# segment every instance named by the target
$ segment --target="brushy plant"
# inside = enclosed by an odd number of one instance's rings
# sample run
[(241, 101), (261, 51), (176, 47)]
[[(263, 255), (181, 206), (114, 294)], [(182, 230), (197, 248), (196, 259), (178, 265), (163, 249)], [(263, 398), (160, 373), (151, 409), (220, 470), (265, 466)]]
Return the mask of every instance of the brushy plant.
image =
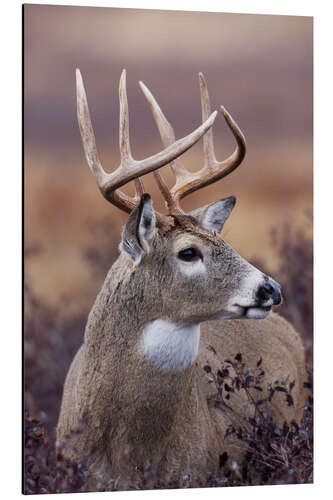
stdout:
[(38, 416), (50, 430), (56, 425), (65, 377), (71, 362), (82, 341), (86, 318), (83, 314), (68, 318), (59, 322), (57, 311), (46, 305), (38, 299), (30, 287), (25, 285), (25, 314), (24, 337), (24, 392), (25, 408), (30, 415)]
[[(292, 393), (295, 381), (288, 382), (282, 379), (270, 382), (265, 388), (265, 371), (261, 368), (262, 358), (258, 360), (255, 371), (248, 369), (242, 359), (242, 354), (238, 352), (233, 360), (226, 359), (215, 374), (208, 364), (203, 368), (209, 376), (208, 382), (214, 383), (216, 391), (211, 394), (209, 403), (224, 411), (226, 407), (232, 411), (232, 395), (236, 392), (243, 391), (253, 409), (253, 415), (237, 427), (230, 425), (224, 437), (234, 435), (248, 447), (242, 464), (228, 464), (237, 471), (239, 485), (285, 484), (298, 483), (311, 483), (313, 479), (313, 408), (312, 385), (312, 371), (308, 370), (308, 380), (303, 384), (309, 391), (306, 403), (303, 408), (303, 413), (300, 425), (294, 420), (289, 425), (285, 422), (282, 427), (278, 426), (273, 417), (269, 404), (277, 392), (285, 394), (285, 403), (288, 407), (294, 405)], [(226, 452), (220, 458), (220, 462), (223, 466), (230, 460)], [(260, 397), (255, 397), (253, 393), (258, 393)]]
[[(24, 425), (24, 484), (23, 493), (28, 494), (51, 493), (64, 493), (77, 492), (81, 490), (84, 484), (84, 468), (83, 464), (78, 464), (70, 460), (64, 456), (60, 448), (56, 452), (54, 439), (50, 439), (44, 425), (38, 420), (29, 416), (26, 413)], [(62, 446), (70, 445), (70, 439)]]
[(307, 221), (307, 230), (300, 230), (294, 231), (287, 217), (281, 226), (272, 230), (272, 244), (279, 259), (279, 263), (277, 269), (273, 270), (267, 267), (264, 261), (257, 260), (252, 263), (275, 278), (281, 285), (284, 300), (278, 311), (283, 316), (289, 321), (301, 335), (306, 351), (306, 361), (308, 365), (312, 366), (313, 345), (313, 244), (310, 236), (312, 225), (311, 214), (305, 213)]
[[(294, 234), (287, 219), (279, 231), (275, 229), (272, 233), (273, 243), (277, 250), (280, 257), (280, 264), (277, 272), (277, 276), (282, 286), (284, 297), (284, 302), (279, 312), (286, 317), (301, 334), (306, 349), (307, 363), (312, 366), (313, 326), (313, 247), (312, 242), (309, 237), (300, 229)], [(308, 215), (310, 225), (310, 215)]]
[[(313, 414), (312, 377), (310, 371), (308, 380), (305, 384), (309, 391), (300, 425), (293, 421), (289, 426), (286, 422), (281, 428), (276, 424), (268, 405), (278, 391), (285, 394), (285, 404), (289, 406), (293, 405), (292, 391), (294, 384), (280, 379), (269, 384), (267, 395), (260, 398), (253, 397), (253, 390), (264, 394), (265, 374), (261, 367), (262, 359), (258, 360), (256, 370), (251, 372), (242, 361), (242, 356), (239, 352), (233, 360), (226, 359), (215, 374), (208, 364), (204, 369), (215, 388), (210, 397), (208, 403), (223, 411), (228, 407), (232, 412), (232, 396), (235, 392), (244, 391), (253, 410), (253, 416), (244, 421), (244, 425), (236, 427), (230, 425), (224, 437), (234, 435), (248, 447), (242, 463), (235, 463), (225, 451), (220, 457), (220, 475), (207, 474), (205, 479), (194, 477), (188, 474), (182, 475), (177, 480), (169, 481), (162, 478), (147, 463), (142, 469), (141, 480), (127, 484), (129, 490), (239, 486), (246, 485), (311, 483), (313, 479)], [(71, 436), (55, 450), (54, 439), (50, 438), (41, 422), (26, 415), (25, 424), (25, 462), (24, 493), (49, 493), (86, 491), (84, 480), (84, 463), (78, 464), (64, 457), (63, 448), (71, 445)], [(108, 483), (99, 486), (99, 491), (117, 491), (117, 479), (111, 477)]]

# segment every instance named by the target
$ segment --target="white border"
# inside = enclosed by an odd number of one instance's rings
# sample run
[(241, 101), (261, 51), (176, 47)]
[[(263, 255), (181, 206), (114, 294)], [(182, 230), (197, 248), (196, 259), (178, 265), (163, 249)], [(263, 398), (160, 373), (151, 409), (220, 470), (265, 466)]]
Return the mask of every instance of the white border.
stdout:
[[(139, 498), (200, 498), (204, 495), (213, 498), (217, 497), (259, 499), (269, 496), (273, 499), (282, 495), (288, 498), (298, 494), (306, 498), (317, 494), (325, 498), (328, 491), (332, 490), (331, 454), (332, 444), (332, 387), (328, 385), (332, 360), (332, 330), (330, 314), (332, 306), (332, 210), (331, 206), (332, 174), (331, 146), (332, 88), (332, 9), (329, 1), (319, 1), (231, 0), (227, 2), (207, 0), (111, 1), (61, 1), (35, 2), (41, 4), (145, 8), (167, 10), (186, 10), (315, 16), (315, 293), (315, 364), (316, 368), (315, 381), (316, 413), (315, 420), (316, 438), (315, 485), (237, 488), (200, 490), (184, 490), (118, 493), (112, 494)], [(16, 498), (20, 496), (21, 412), (20, 396), (21, 392), (21, 349), (20, 345), (21, 325), (20, 299), (21, 283), (21, 128), (21, 1), (9, 0), (1, 4), (2, 27), (0, 31), (2, 52), (1, 99), (2, 178), (1, 189), (1, 248), (2, 278), (1, 282), (2, 342), (1, 379), (1, 438), (0, 471), (2, 480), (1, 491), (4, 498)], [(101, 499), (101, 494), (90, 493), (89, 498)]]
[(299, 2), (293, 2), (286, 0), (280, 0), (276, 2), (272, 0), (261, 1), (257, 0), (229, 0), (227, 1), (211, 0), (116, 0), (106, 1), (108, 0), (79, 0), (45, 1), (32, 1), (26, 3), (35, 4), (62, 5), (81, 6), (131, 8), (145, 9), (166, 10), (177, 10), (223, 12), (257, 14), (293, 15), (300, 16), (312, 16), (315, 9), (315, 1), (303, 0)]

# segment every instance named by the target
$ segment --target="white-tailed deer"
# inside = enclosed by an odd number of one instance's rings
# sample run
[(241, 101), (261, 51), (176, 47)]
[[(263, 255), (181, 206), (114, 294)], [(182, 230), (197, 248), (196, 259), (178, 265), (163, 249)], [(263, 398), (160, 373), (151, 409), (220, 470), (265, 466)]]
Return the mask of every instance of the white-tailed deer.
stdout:
[[(213, 388), (203, 367), (208, 364), (214, 373), (221, 368), (221, 362), (240, 353), (247, 366), (254, 370), (260, 358), (267, 384), (286, 379), (293, 384), (293, 405), (287, 406), (283, 392), (276, 393), (269, 406), (278, 422), (298, 420), (303, 400), (303, 383), (305, 376), (304, 352), (301, 340), (290, 324), (270, 310), (282, 300), (279, 284), (239, 256), (219, 235), (235, 204), (235, 197), (225, 198), (186, 214), (180, 208), (180, 200), (187, 195), (224, 177), (240, 164), (245, 154), (245, 140), (239, 127), (222, 106), (221, 111), (237, 142), (235, 152), (221, 163), (215, 158), (211, 128), (217, 113), (210, 114), (209, 98), (203, 74), (199, 74), (203, 124), (188, 136), (176, 142), (173, 130), (147, 87), (140, 81), (140, 86), (152, 109), (165, 149), (152, 157), (139, 161), (132, 159), (129, 140), (125, 70), (120, 78), (120, 167), (112, 173), (105, 173), (99, 160), (81, 75), (77, 69), (77, 95), (78, 117), (86, 158), (100, 190), (106, 199), (130, 214), (123, 230), (120, 254), (107, 276), (88, 318), (83, 344), (74, 358), (66, 379), (57, 431), (57, 442), (63, 442), (70, 433), (80, 427), (83, 431), (72, 435), (75, 447), (64, 452), (77, 460), (85, 458), (89, 489), (105, 486), (111, 478), (118, 479), (118, 487), (123, 488), (140, 477), (143, 467), (149, 464), (165, 480), (178, 478), (183, 474), (204, 478), (208, 472), (218, 474), (220, 465), (219, 458), (224, 452), (240, 462), (244, 453), (242, 443), (232, 436), (223, 438), (230, 423), (243, 426), (256, 411), (243, 390), (236, 391), (224, 409), (208, 403)], [(205, 165), (198, 173), (190, 173), (183, 167), (179, 156), (203, 136)], [(139, 177), (152, 171), (169, 210), (166, 215), (156, 213)], [(157, 169), (170, 162), (176, 178), (175, 186), (170, 190)], [(137, 193), (132, 199), (118, 189), (134, 178)], [(253, 398), (264, 397), (253, 389)]]

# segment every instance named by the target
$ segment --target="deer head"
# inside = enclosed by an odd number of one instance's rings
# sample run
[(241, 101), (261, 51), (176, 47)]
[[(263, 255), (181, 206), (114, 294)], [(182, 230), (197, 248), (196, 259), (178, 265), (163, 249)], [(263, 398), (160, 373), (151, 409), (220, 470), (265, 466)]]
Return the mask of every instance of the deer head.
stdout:
[[(121, 163), (117, 170), (109, 174), (104, 171), (99, 160), (85, 92), (80, 73), (77, 69), (77, 96), (78, 118), (86, 157), (91, 170), (104, 197), (110, 202), (127, 212), (131, 212), (124, 228), (120, 248), (124, 263), (139, 287), (148, 282), (154, 291), (152, 297), (141, 304), (141, 308), (147, 308), (146, 323), (157, 320), (179, 325), (193, 325), (209, 319), (263, 318), (282, 300), (280, 288), (276, 282), (251, 265), (241, 257), (221, 238), (220, 233), (235, 204), (235, 197), (225, 198), (185, 214), (180, 205), (180, 200), (189, 194), (226, 176), (239, 166), (245, 155), (246, 147), (244, 137), (239, 127), (224, 107), (219, 108), (236, 140), (236, 149), (226, 160), (217, 162), (214, 151), (212, 128), (217, 112), (211, 114), (208, 91), (203, 75), (199, 73), (203, 124), (189, 135), (177, 141), (172, 128), (148, 88), (140, 81), (140, 86), (149, 103), (160, 133), (165, 150), (139, 162), (133, 159), (129, 141), (128, 108), (126, 93), (126, 74), (124, 70), (121, 76), (119, 89), (120, 103), (120, 149)], [(180, 156), (203, 136), (204, 146), (204, 167), (196, 173), (190, 173), (183, 166)], [(154, 211), (151, 198), (144, 190), (142, 180), (138, 178), (152, 171), (166, 203), (167, 213), (163, 215)], [(170, 190), (157, 169), (170, 163), (176, 178), (175, 184)], [(119, 187), (134, 179), (137, 193), (131, 198), (120, 191)]]

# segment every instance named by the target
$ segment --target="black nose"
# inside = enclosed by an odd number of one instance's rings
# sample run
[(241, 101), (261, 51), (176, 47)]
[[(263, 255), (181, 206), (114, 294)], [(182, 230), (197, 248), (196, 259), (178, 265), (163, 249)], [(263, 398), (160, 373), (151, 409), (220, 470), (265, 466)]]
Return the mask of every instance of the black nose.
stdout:
[(271, 299), (274, 305), (278, 305), (282, 303), (282, 297), (280, 285), (270, 278), (268, 278), (266, 282), (261, 285), (258, 289), (257, 294), (257, 298), (261, 305)]

